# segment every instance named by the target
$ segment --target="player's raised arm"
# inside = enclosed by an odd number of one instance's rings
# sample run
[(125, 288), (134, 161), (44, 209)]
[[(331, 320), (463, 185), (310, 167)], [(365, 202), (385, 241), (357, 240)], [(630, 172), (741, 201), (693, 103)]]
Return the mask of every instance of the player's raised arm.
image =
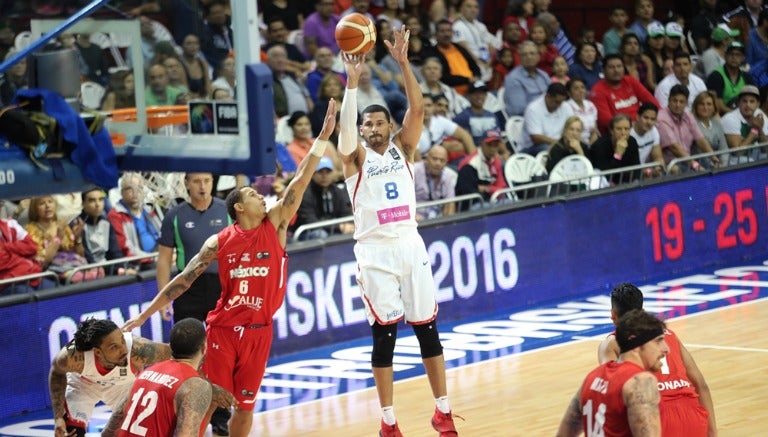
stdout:
[(269, 212), (269, 218), (279, 231), (286, 229), (290, 221), (297, 212), (302, 200), (304, 193), (310, 182), (320, 160), (324, 155), (327, 146), (331, 145), (329, 138), (334, 131), (336, 120), (336, 103), (335, 99), (330, 99), (322, 128), (306, 156), (299, 164), (295, 176), (286, 188), (283, 196)]
[(182, 272), (180, 273), (157, 294), (149, 306), (140, 315), (135, 318), (128, 320), (122, 328), (123, 331), (130, 331), (140, 326), (153, 314), (170, 303), (175, 299), (182, 295), (190, 286), (207, 268), (212, 262), (216, 261), (218, 246), (218, 235), (214, 234), (206, 240), (198, 254), (193, 257)]
[(365, 55), (352, 55), (342, 52), (342, 58), (347, 76), (347, 83), (340, 110), (340, 127), (338, 145), (338, 149), (343, 165), (343, 174), (346, 178), (357, 172), (364, 158), (364, 153), (359, 140), (357, 120), (358, 120), (357, 93), (359, 78), (364, 68), (365, 62)]
[(405, 153), (411, 162), (414, 160), (414, 155), (418, 149), (418, 143), (423, 130), (424, 112), (423, 96), (417, 80), (412, 70), (408, 57), (408, 41), (410, 32), (403, 25), (401, 29), (393, 29), (394, 43), (384, 41), (391, 55), (398, 63), (402, 72), (408, 104), (400, 132), (395, 136), (394, 141)]

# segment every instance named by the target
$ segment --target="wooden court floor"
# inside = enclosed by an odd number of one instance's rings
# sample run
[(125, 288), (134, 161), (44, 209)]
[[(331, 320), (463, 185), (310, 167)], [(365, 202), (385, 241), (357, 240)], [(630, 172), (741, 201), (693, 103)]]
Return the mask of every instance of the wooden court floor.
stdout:
[[(454, 412), (464, 417), (465, 421), (457, 420), (458, 432), (463, 436), (553, 436), (568, 402), (588, 372), (597, 365), (597, 346), (601, 338), (593, 338), (456, 369), (448, 371), (449, 395)], [(714, 401), (720, 437), (735, 437), (765, 435), (768, 416), (768, 298), (763, 300), (725, 308), (670, 321), (669, 325), (680, 337), (693, 356), (708, 382)], [(371, 389), (347, 395), (256, 415), (251, 436), (286, 436), (319, 437), (378, 436), (379, 415), (375, 391)], [(411, 437), (434, 437), (436, 433), (429, 424), (434, 407), (425, 376), (395, 383), (395, 410), (403, 435)]]

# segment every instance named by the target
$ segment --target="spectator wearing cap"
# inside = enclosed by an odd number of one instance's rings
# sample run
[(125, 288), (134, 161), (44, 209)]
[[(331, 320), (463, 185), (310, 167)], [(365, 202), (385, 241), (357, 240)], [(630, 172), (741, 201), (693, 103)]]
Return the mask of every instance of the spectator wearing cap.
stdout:
[(503, 119), (503, 115), (500, 116), (489, 111), (484, 108), (487, 96), (487, 86), (482, 82), (476, 82), (471, 86), (467, 97), (471, 106), (465, 109), (454, 117), (453, 121), (470, 133), (475, 144), (479, 144), (484, 137), (486, 132), (490, 130), (501, 130), (505, 123)]
[[(351, 203), (346, 190), (341, 188), (334, 183), (334, 163), (329, 157), (322, 157), (319, 162), (308, 187), (304, 194), (298, 211), (296, 220), (292, 227), (292, 232), (300, 226), (352, 215)], [(354, 223), (350, 222), (316, 228), (301, 234), (299, 240), (326, 238), (331, 235), (354, 233)]]
[(636, 34), (641, 41), (644, 44), (647, 37), (647, 32), (648, 26), (652, 23), (660, 23), (653, 18), (654, 12), (654, 5), (652, 0), (636, 0), (635, 5), (635, 13), (636, 19), (629, 28), (630, 31)]
[(740, 35), (740, 30), (731, 29), (727, 24), (722, 23), (714, 27), (710, 37), (712, 45), (701, 54), (699, 61), (696, 66), (696, 74), (705, 79), (717, 68), (725, 64), (725, 52), (728, 45), (734, 38)]
[(601, 133), (607, 133), (609, 122), (619, 113), (627, 114), (633, 121), (639, 107), (642, 103), (652, 103), (658, 107), (658, 103), (652, 94), (635, 78), (626, 74), (621, 55), (607, 55), (604, 62), (604, 77), (591, 90), (590, 99), (596, 106), (598, 113), (598, 128)]
[[(663, 107), (659, 109), (656, 126), (659, 132), (660, 142), (665, 162), (668, 166), (673, 159), (689, 157), (692, 153), (692, 146), (695, 145), (695, 153), (713, 153), (712, 147), (701, 132), (695, 119), (688, 108), (689, 96), (689, 89), (678, 83), (670, 89), (668, 103)], [(681, 170), (699, 170), (699, 161), (692, 161), (677, 167)], [(713, 165), (719, 164), (719, 159), (713, 155), (710, 159)]]
[(768, 58), (768, 10), (765, 9), (760, 12), (757, 26), (756, 26), (749, 31), (749, 38), (746, 46), (747, 50), (746, 57), (746, 64), (753, 65), (762, 60)]
[(504, 101), (506, 112), (509, 116), (516, 115), (523, 115), (525, 109), (529, 103), (543, 94), (551, 82), (550, 77), (542, 70), (536, 67), (540, 60), (540, 54), (536, 45), (531, 41), (525, 41), (520, 45), (519, 50), (521, 65), (513, 69), (506, 77), (504, 81)]
[(650, 24), (647, 30), (647, 34), (645, 54), (649, 57), (652, 65), (655, 82), (661, 79), (671, 72), (671, 59), (669, 59), (669, 65), (667, 65), (668, 57), (665, 48), (665, 44), (666, 32), (664, 26), (657, 22)]
[(563, 127), (567, 119), (574, 114), (570, 105), (564, 104), (568, 97), (566, 86), (560, 83), (553, 83), (548, 86), (546, 93), (533, 101), (526, 107), (520, 149), (525, 153), (534, 155), (546, 150), (561, 137)]
[(745, 85), (738, 94), (737, 107), (723, 116), (721, 121), (727, 144), (731, 151), (729, 164), (733, 164), (750, 161), (752, 157), (739, 150), (741, 148), (768, 141), (768, 125), (765, 114), (760, 108), (760, 94), (758, 88), (753, 85)]
[(658, 83), (654, 95), (656, 99), (662, 107), (666, 107), (668, 101), (670, 90), (674, 85), (682, 85), (686, 87), (689, 92), (689, 96), (688, 109), (691, 109), (695, 98), (699, 93), (707, 91), (707, 86), (701, 78), (692, 74), (692, 66), (690, 56), (687, 52), (679, 51), (675, 53), (673, 60), (673, 73), (668, 75)]
[(740, 92), (745, 85), (754, 85), (753, 79), (749, 73), (742, 71), (746, 53), (744, 45), (738, 41), (732, 41), (727, 47), (725, 55), (725, 64), (715, 69), (707, 78), (706, 82), (707, 88), (715, 92), (717, 99), (716, 103), (718, 112), (722, 115), (735, 108), (738, 102), (738, 97)]
[[(455, 190), (457, 196), (478, 193), (482, 196), (484, 201), (489, 201), (494, 192), (507, 187), (499, 154), (505, 146), (500, 131), (487, 131), (479, 149), (462, 160), (459, 165), (459, 172)], [(458, 210), (464, 211), (481, 207), (481, 203), (470, 201), (461, 201)]]
[(667, 55), (667, 58), (672, 58), (676, 52), (681, 50), (686, 51), (686, 47), (683, 43), (682, 38), (684, 37), (683, 28), (676, 21), (670, 21), (665, 26), (665, 51)]
[[(442, 145), (435, 145), (428, 150), (422, 161), (414, 163), (414, 180), (416, 201), (419, 203), (454, 198), (458, 174), (455, 170), (447, 166), (448, 160), (447, 150)], [(417, 219), (426, 219), (455, 214), (455, 203), (450, 202), (439, 205), (417, 209)]]

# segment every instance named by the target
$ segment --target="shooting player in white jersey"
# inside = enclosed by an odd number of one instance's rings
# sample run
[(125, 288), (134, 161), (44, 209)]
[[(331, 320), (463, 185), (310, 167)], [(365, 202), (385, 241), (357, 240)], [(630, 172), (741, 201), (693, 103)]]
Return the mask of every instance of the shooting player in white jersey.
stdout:
[[(383, 106), (371, 105), (363, 111), (361, 127), (357, 127), (357, 85), (365, 63), (364, 55), (343, 55), (347, 77), (347, 86), (341, 108), (339, 146), (344, 175), (354, 211), (356, 244), (354, 249), (358, 265), (358, 280), (373, 338), (371, 362), (382, 414), (380, 437), (401, 436), (393, 409), (393, 360), (398, 322), (403, 319), (412, 326), (420, 345), (422, 358), (436, 404), (431, 426), (443, 436), (457, 436), (447, 396), (444, 358), (436, 324), (437, 306), (429, 255), (417, 230), (415, 192), (412, 163), (422, 131), (424, 106), (420, 89), (407, 57), (408, 35), (404, 27), (393, 32), (393, 42), (385, 41), (391, 55), (399, 64), (403, 75), (408, 103), (402, 129), (392, 136), (393, 125), (389, 112)], [(359, 140), (358, 131), (364, 141)]]

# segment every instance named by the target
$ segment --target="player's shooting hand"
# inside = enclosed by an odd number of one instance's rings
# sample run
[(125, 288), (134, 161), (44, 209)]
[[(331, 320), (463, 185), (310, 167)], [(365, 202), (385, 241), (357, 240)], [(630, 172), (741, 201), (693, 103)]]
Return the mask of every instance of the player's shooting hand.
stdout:
[(220, 386), (211, 383), (212, 389), (212, 404), (213, 404), (220, 408), (229, 409), (232, 407), (238, 407), (238, 402), (234, 395)]
[(55, 426), (54, 433), (55, 437), (72, 437), (76, 435), (76, 430), (74, 430), (67, 432), (67, 427), (64, 418), (55, 418)]
[(410, 36), (410, 30), (406, 30), (406, 26), (404, 25), (399, 29), (393, 29), (393, 35), (394, 43), (387, 40), (383, 42), (389, 50), (391, 55), (397, 62), (401, 64), (409, 62), (407, 57), (409, 36)]
[(343, 52), (342, 52), (341, 56), (347, 76), (347, 88), (356, 88), (358, 83), (359, 78), (362, 73), (365, 63), (365, 55), (353, 55)]
[(336, 109), (337, 103), (332, 97), (329, 101), (323, 125), (317, 139), (323, 140), (327, 140), (333, 132), (336, 124)]

